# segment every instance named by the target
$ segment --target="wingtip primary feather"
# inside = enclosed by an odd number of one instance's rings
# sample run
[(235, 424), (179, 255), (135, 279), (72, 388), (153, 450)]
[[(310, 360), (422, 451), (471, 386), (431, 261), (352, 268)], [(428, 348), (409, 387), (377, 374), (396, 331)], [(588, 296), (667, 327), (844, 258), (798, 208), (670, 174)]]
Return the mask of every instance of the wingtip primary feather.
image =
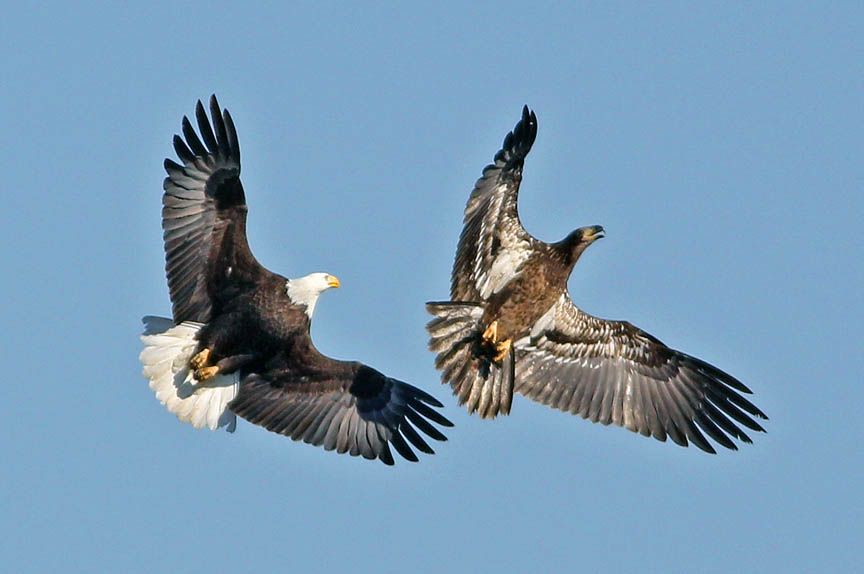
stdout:
[[(519, 168), (535, 142), (537, 133), (537, 119), (535, 113), (525, 105), (520, 119), (514, 127), (505, 137), (500, 150), (495, 155), (494, 160), (497, 164), (502, 162), (510, 168)], [(488, 165), (484, 172), (493, 167)]]
[(224, 110), (220, 104), (217, 97), (214, 92), (210, 97), (209, 102), (211, 114), (213, 116), (217, 116), (220, 118), (222, 117)]

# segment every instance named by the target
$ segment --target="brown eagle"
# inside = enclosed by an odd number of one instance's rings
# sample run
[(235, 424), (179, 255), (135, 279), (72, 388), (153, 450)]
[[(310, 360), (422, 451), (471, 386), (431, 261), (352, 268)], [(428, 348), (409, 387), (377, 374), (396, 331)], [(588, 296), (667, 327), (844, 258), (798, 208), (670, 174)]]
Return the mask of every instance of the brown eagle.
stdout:
[(428, 302), (427, 309), (435, 318), (429, 322), (430, 349), (437, 354), (436, 365), (462, 405), (486, 419), (510, 412), (514, 390), (536, 401), (605, 425), (612, 424), (664, 441), (669, 438), (683, 447), (691, 442), (704, 451), (715, 453), (705, 434), (728, 449), (738, 449), (730, 436), (750, 444), (751, 440), (741, 427), (765, 432), (754, 419), (768, 417), (741, 394), (752, 392), (734, 377), (701, 360), (668, 347), (659, 340), (627, 322), (605, 320), (587, 314), (572, 304), (567, 287), (568, 279), (583, 250), (605, 234), (601, 226), (578, 228), (557, 243), (545, 243), (528, 234), (518, 219), (517, 198), (525, 159), (537, 135), (537, 117), (525, 106), (522, 117), (476, 183), (468, 201), (452, 274), (451, 302)]
[(247, 205), (240, 177), (240, 150), (234, 124), (228, 110), (221, 110), (214, 95), (210, 101), (211, 122), (200, 100), (195, 110), (200, 138), (186, 116), (182, 120), (183, 137), (174, 135), (174, 148), (181, 163), (166, 158), (162, 221), (167, 277), (174, 319), (145, 317), (144, 349), (141, 354), (145, 375), (158, 398), (176, 417), (197, 427), (234, 429), (237, 416), (298, 441), (392, 465), (391, 444), (404, 459), (418, 461), (412, 447), (429, 454), (434, 452), (417, 430), (438, 441), (447, 439), (430, 421), (446, 427), (453, 424), (433, 408), (443, 405), (427, 393), (358, 362), (338, 361), (320, 354), (310, 338), (311, 318), (320, 293), (340, 284), (334, 276), (318, 272), (291, 280), (261, 267), (249, 249), (246, 234)]

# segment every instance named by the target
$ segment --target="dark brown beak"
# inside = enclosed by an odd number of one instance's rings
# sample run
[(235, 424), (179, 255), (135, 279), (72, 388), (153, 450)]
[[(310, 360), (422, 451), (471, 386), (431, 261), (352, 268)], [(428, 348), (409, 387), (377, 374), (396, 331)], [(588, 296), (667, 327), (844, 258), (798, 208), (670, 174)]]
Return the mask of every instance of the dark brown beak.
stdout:
[(591, 243), (601, 238), (605, 237), (605, 231), (602, 226), (596, 225), (595, 226), (585, 227), (581, 229), (581, 237), (582, 241)]

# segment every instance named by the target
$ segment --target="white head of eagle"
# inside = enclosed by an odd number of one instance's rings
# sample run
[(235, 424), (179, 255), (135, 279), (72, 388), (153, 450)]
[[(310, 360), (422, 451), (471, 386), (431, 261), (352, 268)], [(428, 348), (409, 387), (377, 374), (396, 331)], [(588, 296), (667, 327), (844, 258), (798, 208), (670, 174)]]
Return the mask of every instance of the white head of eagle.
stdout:
[(331, 288), (338, 288), (340, 285), (339, 279), (332, 275), (320, 272), (315, 272), (300, 278), (290, 279), (286, 282), (286, 290), (289, 297), (295, 304), (306, 306), (306, 312), (311, 320), (316, 303), (321, 293)]

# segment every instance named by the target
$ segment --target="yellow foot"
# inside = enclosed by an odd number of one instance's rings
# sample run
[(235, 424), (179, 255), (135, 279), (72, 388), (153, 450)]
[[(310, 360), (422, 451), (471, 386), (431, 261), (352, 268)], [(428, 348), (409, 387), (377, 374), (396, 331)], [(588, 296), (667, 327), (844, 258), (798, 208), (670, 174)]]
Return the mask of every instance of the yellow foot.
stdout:
[(193, 377), (199, 382), (204, 382), (211, 379), (217, 375), (219, 371), (219, 366), (211, 366), (209, 367), (205, 367), (194, 370)]
[(196, 371), (202, 369), (206, 365), (207, 365), (210, 357), (211, 351), (209, 348), (205, 347), (205, 348), (195, 355), (189, 360), (189, 365), (191, 370)]
[(498, 321), (494, 320), (485, 330), (482, 335), (482, 339), (486, 342), (495, 344), (497, 341), (497, 333)]
[(495, 344), (496, 353), (494, 357), (493, 356), (493, 361), (497, 363), (503, 360), (509, 352), (512, 345), (512, 339), (507, 339), (507, 340), (499, 342)]

